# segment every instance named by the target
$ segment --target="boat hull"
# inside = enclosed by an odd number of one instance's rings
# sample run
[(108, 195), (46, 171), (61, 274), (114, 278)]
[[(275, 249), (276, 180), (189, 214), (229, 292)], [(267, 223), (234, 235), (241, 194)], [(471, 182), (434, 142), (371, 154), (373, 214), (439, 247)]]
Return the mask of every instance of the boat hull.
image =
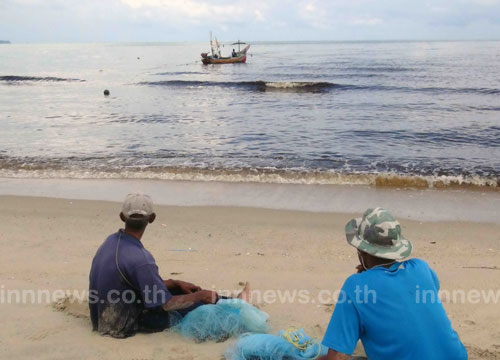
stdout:
[(211, 58), (213, 57), (202, 58), (202, 63), (206, 65), (211, 64), (220, 64), (241, 63), (245, 63), (247, 58), (247, 56), (245, 55), (241, 57), (227, 58)]
[(218, 57), (216, 58), (205, 53), (202, 54), (202, 60), (201, 58), (202, 63), (206, 65), (211, 64), (220, 64), (241, 63), (245, 63), (247, 59), (247, 52), (251, 45), (247, 45), (244, 49), (237, 53), (238, 56), (232, 57)]

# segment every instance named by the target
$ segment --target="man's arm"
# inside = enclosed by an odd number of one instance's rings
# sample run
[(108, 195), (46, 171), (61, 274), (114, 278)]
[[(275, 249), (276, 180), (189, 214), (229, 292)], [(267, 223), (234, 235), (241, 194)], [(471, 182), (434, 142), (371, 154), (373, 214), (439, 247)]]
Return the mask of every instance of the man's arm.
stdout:
[(349, 360), (350, 358), (350, 356), (346, 354), (340, 353), (332, 349), (329, 349), (328, 353), (325, 355), (317, 359), (318, 360)]
[(169, 279), (167, 280), (163, 280), (164, 285), (170, 290), (171, 289), (176, 288), (175, 281), (176, 280)]
[(217, 293), (209, 290), (200, 290), (200, 291), (183, 295), (173, 296), (169, 301), (162, 305), (163, 310), (168, 311), (178, 310), (187, 308), (198, 302), (201, 302), (207, 304), (214, 304), (217, 300), (218, 296)]
[(321, 358), (323, 360), (340, 360), (351, 359), (348, 354), (352, 354), (360, 337), (361, 328), (359, 315), (351, 295), (353, 286), (351, 277), (351, 280), (347, 279), (343, 286), (328, 326), (323, 339), (322, 344), (329, 349), (328, 354)]
[(167, 279), (169, 280), (163, 280), (164, 285), (166, 286), (168, 290), (170, 290), (179, 289), (182, 293), (187, 294), (194, 292), (196, 292), (202, 290), (202, 288), (198, 286), (191, 283), (179, 280)]

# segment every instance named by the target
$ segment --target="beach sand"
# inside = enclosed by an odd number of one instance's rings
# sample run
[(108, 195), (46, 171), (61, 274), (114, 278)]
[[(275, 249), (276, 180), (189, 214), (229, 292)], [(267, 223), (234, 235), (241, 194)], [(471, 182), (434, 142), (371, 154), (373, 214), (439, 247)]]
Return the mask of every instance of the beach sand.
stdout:
[[(2, 246), (0, 275), (2, 290), (0, 341), (0, 359), (15, 359), (219, 359), (232, 342), (195, 344), (172, 333), (140, 334), (124, 340), (102, 337), (92, 332), (85, 304), (8, 304), (6, 290), (86, 290), (91, 261), (98, 247), (106, 237), (122, 226), (118, 216), (121, 204), (115, 202), (8, 196), (0, 196), (0, 242)], [(259, 307), (270, 315), (269, 321), (272, 333), (290, 326), (302, 327), (310, 334), (321, 338), (331, 316), (333, 301), (318, 302), (318, 295), (323, 288), (330, 291), (339, 289), (358, 263), (355, 250), (346, 243), (343, 229), (346, 222), (356, 214), (290, 211), (237, 207), (198, 207), (156, 206), (157, 220), (147, 230), (142, 242), (155, 256), (162, 277), (187, 280), (208, 288), (238, 290), (241, 282), (249, 281), (254, 290), (308, 290), (314, 303), (259, 301)], [(436, 270), (441, 282), (441, 289), (469, 291), (473, 289), (500, 292), (500, 269), (468, 268), (500, 266), (500, 224), (464, 222), (421, 222), (402, 219), (403, 233), (414, 242), (414, 256), (424, 259)], [(444, 305), (454, 327), (467, 347), (471, 359), (500, 359), (500, 308), (497, 302), (485, 303), (484, 298), (480, 303), (444, 301)]]

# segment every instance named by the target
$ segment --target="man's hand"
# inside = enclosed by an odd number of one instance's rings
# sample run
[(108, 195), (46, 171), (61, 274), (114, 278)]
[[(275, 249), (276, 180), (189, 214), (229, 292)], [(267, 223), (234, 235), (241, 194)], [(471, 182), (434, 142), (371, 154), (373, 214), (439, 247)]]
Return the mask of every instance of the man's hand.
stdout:
[(178, 295), (174, 296), (166, 303), (162, 305), (163, 309), (166, 311), (171, 311), (176, 310), (185, 309), (193, 305), (198, 302), (201, 302), (205, 304), (213, 304), (217, 301), (218, 297), (217, 293), (213, 291), (207, 290), (201, 290), (196, 292), (183, 295)]
[(330, 349), (329, 349), (327, 354), (317, 359), (318, 360), (347, 360), (351, 358), (349, 355), (337, 352), (337, 351)]
[(201, 287), (198, 286), (188, 282), (177, 280), (174, 281), (175, 286), (179, 288), (182, 293), (187, 294), (200, 291), (202, 290)]
[(214, 304), (216, 303), (218, 299), (218, 295), (215, 291), (207, 290), (200, 290), (193, 295), (196, 295), (196, 300), (207, 304)]

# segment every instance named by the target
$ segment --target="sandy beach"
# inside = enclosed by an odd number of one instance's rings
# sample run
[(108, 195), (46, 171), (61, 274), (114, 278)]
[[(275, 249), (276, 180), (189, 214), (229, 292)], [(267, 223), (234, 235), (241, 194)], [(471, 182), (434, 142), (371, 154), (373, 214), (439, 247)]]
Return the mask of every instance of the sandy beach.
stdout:
[[(270, 296), (257, 302), (261, 309), (270, 315), (269, 323), (272, 332), (291, 326), (302, 327), (310, 334), (321, 338), (331, 315), (334, 300), (319, 296), (322, 290), (333, 292), (341, 287), (345, 278), (354, 272), (357, 261), (355, 250), (346, 244), (343, 228), (346, 222), (356, 214), (334, 212), (313, 212), (240, 207), (201, 206), (156, 206), (157, 221), (148, 228), (142, 241), (155, 257), (163, 277), (192, 281), (206, 288), (238, 290), (242, 281), (249, 281), (256, 292), (263, 293), (267, 290), (279, 293), (306, 290), (309, 295), (308, 301), (281, 301)], [(232, 342), (195, 344), (172, 333), (142, 334), (123, 340), (102, 337), (92, 332), (85, 305), (37, 304), (8, 301), (7, 290), (56, 290), (85, 291), (88, 287), (88, 274), (92, 257), (104, 238), (122, 226), (118, 216), (120, 204), (116, 202), (11, 196), (0, 196), (0, 240), (3, 250), (0, 255), (1, 300), (0, 311), (3, 325), (0, 330), (0, 357), (6, 359), (172, 359), (219, 359)], [(500, 309), (497, 302), (469, 295), (486, 291), (500, 292), (500, 225), (491, 223), (441, 221), (436, 222), (401, 219), (404, 235), (413, 241), (415, 248), (414, 256), (426, 260), (436, 271), (440, 279), (442, 290), (460, 290), (468, 296), (465, 300), (448, 298), (442, 301), (453, 325), (468, 349), (470, 359), (500, 359)]]

